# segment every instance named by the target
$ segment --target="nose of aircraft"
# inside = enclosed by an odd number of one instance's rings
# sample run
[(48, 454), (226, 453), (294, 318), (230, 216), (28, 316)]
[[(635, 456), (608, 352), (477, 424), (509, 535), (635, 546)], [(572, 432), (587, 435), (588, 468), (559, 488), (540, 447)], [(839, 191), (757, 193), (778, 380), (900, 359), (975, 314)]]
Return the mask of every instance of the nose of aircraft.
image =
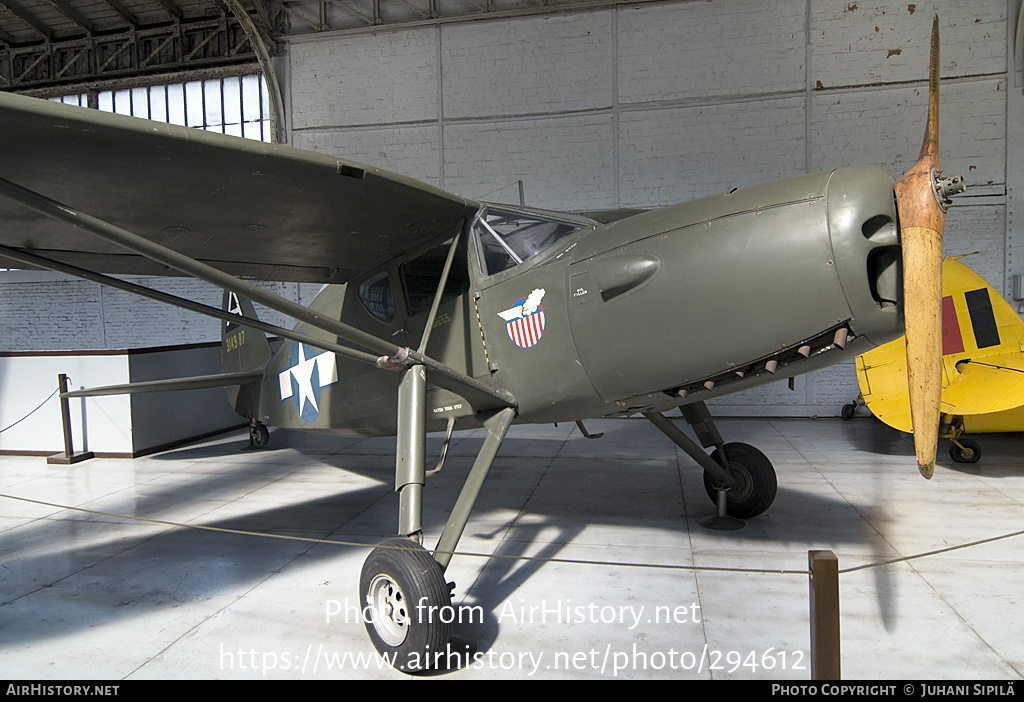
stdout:
[(852, 316), (850, 324), (852, 333), (865, 337), (874, 345), (885, 343), (901, 333), (903, 321), (901, 282), (901, 252), (897, 211), (894, 193), (895, 182), (892, 176), (881, 168), (862, 167), (837, 170), (830, 176), (827, 196), (829, 233), (836, 267)]
[[(578, 242), (568, 274), (569, 318), (579, 358), (594, 387), (609, 402), (653, 392), (717, 394), (826, 366), (896, 338), (902, 331), (899, 265), (900, 253), (893, 177), (881, 168), (863, 167), (808, 175), (739, 190), (646, 213), (598, 230)], [(660, 362), (644, 362), (652, 353)]]

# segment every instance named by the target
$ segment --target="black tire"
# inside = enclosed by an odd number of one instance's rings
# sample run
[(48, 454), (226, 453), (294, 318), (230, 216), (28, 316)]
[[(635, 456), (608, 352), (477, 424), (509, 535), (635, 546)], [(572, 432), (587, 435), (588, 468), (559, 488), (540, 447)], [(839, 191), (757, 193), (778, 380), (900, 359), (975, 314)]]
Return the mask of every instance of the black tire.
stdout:
[(963, 437), (956, 440), (964, 447), (962, 448), (955, 443), (951, 443), (949, 451), (950, 456), (955, 462), (967, 464), (979, 462), (982, 452), (979, 442), (969, 438)]
[(250, 439), (253, 446), (261, 449), (266, 448), (269, 444), (270, 437), (268, 428), (263, 423), (258, 423), (250, 427)]
[[(742, 443), (730, 443), (724, 445), (730, 474), (738, 478), (741, 484), (727, 491), (727, 514), (737, 519), (748, 519), (759, 515), (766, 511), (773, 503), (777, 493), (777, 478), (773, 466), (767, 457), (755, 447)], [(714, 477), (704, 471), (704, 484), (708, 495), (713, 503), (717, 504), (717, 493)], [(713, 460), (720, 463), (719, 449), (711, 454)]]
[(852, 403), (843, 406), (841, 412), (841, 416), (843, 420), (849, 421), (855, 417), (856, 408), (856, 404)]
[(364, 613), (364, 625), (375, 648), (396, 669), (409, 674), (444, 667), (446, 649), (450, 639), (450, 625), (452, 614), (450, 590), (440, 566), (426, 550), (410, 539), (392, 539), (372, 551), (364, 563), (360, 579), (360, 598)]

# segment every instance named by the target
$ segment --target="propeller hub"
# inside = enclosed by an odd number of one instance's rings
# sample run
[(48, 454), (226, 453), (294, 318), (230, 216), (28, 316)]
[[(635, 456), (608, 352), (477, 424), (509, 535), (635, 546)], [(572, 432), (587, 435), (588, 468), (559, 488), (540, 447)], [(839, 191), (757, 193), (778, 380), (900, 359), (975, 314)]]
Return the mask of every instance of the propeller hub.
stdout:
[(955, 176), (951, 178), (947, 178), (943, 177), (941, 172), (934, 168), (931, 168), (931, 180), (933, 193), (937, 202), (943, 213), (947, 212), (952, 203), (951, 196), (957, 194), (964, 192), (966, 186), (964, 180), (964, 176)]

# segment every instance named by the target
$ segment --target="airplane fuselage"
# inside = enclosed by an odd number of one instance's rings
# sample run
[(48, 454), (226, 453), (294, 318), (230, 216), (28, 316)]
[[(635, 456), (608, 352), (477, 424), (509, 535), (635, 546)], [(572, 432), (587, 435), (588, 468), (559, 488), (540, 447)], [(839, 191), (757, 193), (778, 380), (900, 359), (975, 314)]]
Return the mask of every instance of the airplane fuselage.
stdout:
[[(446, 232), (427, 246), (340, 285), (325, 286), (310, 308), (397, 344), (418, 347), (450, 240), (459, 233), (452, 270), (424, 352), (445, 365), (513, 395), (519, 422), (553, 422), (666, 409), (802, 373), (850, 358), (902, 334), (900, 246), (892, 176), (870, 166), (815, 174), (743, 189), (643, 213), (604, 226), (583, 218), (520, 208), (486, 206), (456, 231)], [(395, 430), (398, 378), (347, 358), (316, 359), (326, 352), (287, 341), (269, 364), (260, 399), (260, 418), (268, 424), (386, 434)], [(428, 429), (439, 430), (452, 415), (469, 427), (478, 408), (448, 390), (431, 387), (427, 396)], [(313, 337), (324, 332), (297, 326)]]

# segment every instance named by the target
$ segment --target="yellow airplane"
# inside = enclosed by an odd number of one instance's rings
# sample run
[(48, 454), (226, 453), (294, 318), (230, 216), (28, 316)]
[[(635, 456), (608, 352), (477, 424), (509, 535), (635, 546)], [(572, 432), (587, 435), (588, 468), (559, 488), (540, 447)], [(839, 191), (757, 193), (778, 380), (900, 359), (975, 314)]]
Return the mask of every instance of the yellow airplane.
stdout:
[[(946, 257), (942, 265), (942, 351), (941, 436), (951, 440), (950, 455), (955, 462), (972, 463), (981, 459), (980, 444), (962, 434), (1024, 431), (1024, 323), (1004, 298), (976, 273), (953, 257)], [(912, 432), (906, 367), (905, 338), (901, 337), (856, 358), (861, 401), (883, 422), (899, 431)], [(856, 404), (843, 407), (843, 418), (852, 418)]]

